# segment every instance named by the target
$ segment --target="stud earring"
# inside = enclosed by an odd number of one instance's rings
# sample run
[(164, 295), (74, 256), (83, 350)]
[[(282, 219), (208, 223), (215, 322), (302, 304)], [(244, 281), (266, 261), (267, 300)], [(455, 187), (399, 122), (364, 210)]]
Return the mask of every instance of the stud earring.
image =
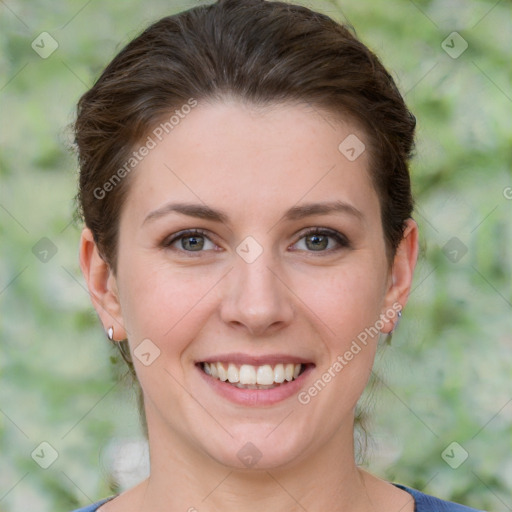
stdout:
[(394, 326), (391, 332), (395, 331), (395, 330), (398, 326), (399, 325), (402, 314), (401, 310), (399, 310), (397, 314), (398, 320), (397, 318), (397, 322), (394, 325)]
[(107, 338), (115, 344), (119, 350), (123, 358), (128, 364), (131, 371), (133, 367), (133, 362), (130, 355), (130, 351), (128, 345), (128, 341), (127, 339), (116, 341), (118, 340), (114, 340), (114, 327), (110, 326), (106, 332)]

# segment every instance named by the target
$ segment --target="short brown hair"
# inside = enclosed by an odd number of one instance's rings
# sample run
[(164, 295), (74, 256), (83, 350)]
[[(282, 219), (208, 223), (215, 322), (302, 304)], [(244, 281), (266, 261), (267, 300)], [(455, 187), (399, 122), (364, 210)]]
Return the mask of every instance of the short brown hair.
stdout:
[(408, 110), (392, 78), (375, 55), (355, 37), (350, 28), (305, 7), (281, 2), (257, 0), (220, 0), (214, 4), (201, 6), (159, 20), (124, 47), (106, 68), (92, 88), (83, 95), (78, 104), (75, 134), (80, 170), (77, 214), (91, 230), (103, 258), (115, 273), (120, 213), (128, 192), (131, 175), (119, 180), (104, 197), (99, 198), (97, 193), (122, 167), (137, 144), (174, 109), (191, 100), (220, 100), (229, 95), (257, 105), (291, 102), (304, 102), (360, 124), (368, 137), (370, 160), (369, 172), (379, 197), (387, 257), (390, 265), (403, 235), (404, 221), (412, 215), (413, 206), (408, 165), (414, 145), (415, 118)]

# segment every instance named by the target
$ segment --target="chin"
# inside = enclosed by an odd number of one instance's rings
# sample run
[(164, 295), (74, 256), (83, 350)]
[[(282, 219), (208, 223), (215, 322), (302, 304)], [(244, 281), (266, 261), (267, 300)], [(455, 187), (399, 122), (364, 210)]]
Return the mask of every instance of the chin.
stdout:
[(219, 463), (230, 468), (254, 470), (267, 470), (292, 466), (299, 459), (304, 456), (306, 448), (312, 444), (306, 438), (304, 433), (297, 430), (290, 432), (290, 423), (286, 421), (281, 425), (264, 425), (244, 425), (236, 429), (236, 434), (224, 444), (215, 443), (215, 445), (204, 446), (210, 456)]

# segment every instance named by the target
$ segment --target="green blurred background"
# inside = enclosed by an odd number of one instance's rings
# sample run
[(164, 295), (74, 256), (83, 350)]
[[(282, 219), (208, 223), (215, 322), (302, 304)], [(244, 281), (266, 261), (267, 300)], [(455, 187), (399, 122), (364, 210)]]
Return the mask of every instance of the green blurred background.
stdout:
[[(421, 252), (410, 300), (390, 346), (382, 349), (376, 366), (382, 382), (371, 403), (370, 443), (365, 464), (377, 475), (439, 496), (494, 511), (512, 511), (512, 347), (511, 296), (512, 184), (510, 154), (512, 93), (510, 85), (511, 39), (511, 1), (406, 1), (334, 0), (330, 2), (301, 2), (354, 25), (359, 37), (375, 51), (391, 71), (418, 121), (417, 153), (412, 172), (417, 205), (415, 216), (421, 230)], [(35, 510), (42, 512), (67, 511), (135, 484), (147, 470), (135, 396), (108, 344), (91, 305), (78, 264), (79, 226), (72, 222), (77, 171), (69, 125), (73, 121), (75, 104), (121, 47), (154, 20), (198, 3), (159, 0), (133, 1), (6, 1), (0, 2), (0, 239), (0, 338), (0, 512)]]

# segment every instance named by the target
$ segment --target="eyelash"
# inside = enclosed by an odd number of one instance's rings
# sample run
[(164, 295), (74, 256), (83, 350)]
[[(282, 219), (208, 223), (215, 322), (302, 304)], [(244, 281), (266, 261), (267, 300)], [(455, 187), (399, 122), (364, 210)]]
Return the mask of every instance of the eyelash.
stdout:
[[(329, 249), (325, 251), (318, 251), (321, 253), (331, 253), (340, 249), (343, 248), (347, 249), (351, 247), (349, 240), (342, 234), (334, 230), (326, 228), (321, 228), (315, 227), (308, 229), (302, 233), (296, 243), (304, 238), (308, 236), (314, 235), (327, 236), (336, 240), (336, 241), (340, 247), (333, 249)], [(306, 251), (313, 253), (317, 251)]]
[[(327, 236), (334, 239), (338, 243), (339, 247), (332, 249), (328, 249), (324, 251), (304, 251), (307, 252), (313, 253), (317, 252), (321, 254), (330, 254), (343, 248), (347, 249), (351, 248), (351, 242), (343, 235), (333, 229), (313, 227), (315, 228), (310, 228), (301, 234), (297, 241), (294, 245), (304, 238), (312, 235)], [(172, 244), (184, 238), (195, 236), (201, 236), (206, 238), (211, 241), (206, 231), (199, 229), (190, 229), (179, 232), (164, 240), (162, 244), (163, 248), (172, 248)], [(184, 252), (189, 254), (195, 252), (200, 253), (205, 251), (187, 251), (179, 249), (180, 252)]]

